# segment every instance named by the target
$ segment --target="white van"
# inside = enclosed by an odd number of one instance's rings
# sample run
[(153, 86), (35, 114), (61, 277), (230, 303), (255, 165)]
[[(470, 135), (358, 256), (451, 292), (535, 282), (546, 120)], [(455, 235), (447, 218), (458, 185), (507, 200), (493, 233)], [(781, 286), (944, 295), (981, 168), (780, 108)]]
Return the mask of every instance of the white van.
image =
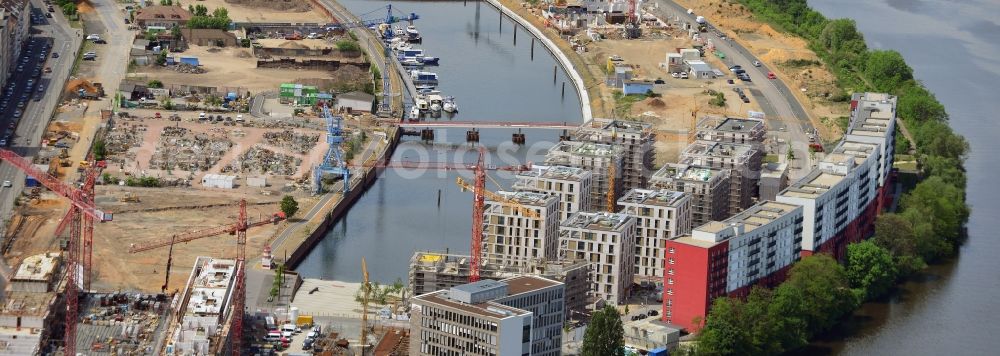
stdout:
[(204, 112), (200, 112), (199, 115), (198, 119), (201, 120), (206, 120), (206, 113)]
[(272, 331), (267, 334), (266, 339), (267, 341), (272, 342), (278, 341), (280, 340), (282, 336), (281, 332), (276, 331)]
[(287, 337), (291, 337), (296, 331), (296, 329), (295, 325), (291, 324), (286, 324), (282, 325), (281, 330), (280, 330), (283, 336)]

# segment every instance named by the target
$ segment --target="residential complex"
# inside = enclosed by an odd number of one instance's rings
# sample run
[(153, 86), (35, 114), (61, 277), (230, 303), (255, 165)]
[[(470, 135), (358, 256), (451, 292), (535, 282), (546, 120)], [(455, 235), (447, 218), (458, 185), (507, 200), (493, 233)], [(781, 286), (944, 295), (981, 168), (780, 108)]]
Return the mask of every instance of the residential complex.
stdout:
[[(612, 203), (621, 195), (622, 159), (624, 152), (623, 146), (585, 142), (562, 141), (551, 148), (547, 153), (544, 164), (569, 166), (589, 170), (592, 174), (589, 206), (580, 210), (589, 211), (607, 211), (607, 192), (612, 191), (614, 196)], [(612, 173), (614, 177), (614, 183), (610, 178)]]
[(730, 179), (728, 206), (728, 216), (734, 215), (751, 206), (757, 194), (758, 181), (760, 177), (764, 151), (758, 147), (762, 145), (751, 144), (707, 141), (696, 141), (688, 146), (681, 154), (681, 163), (706, 167), (728, 170)]
[(499, 195), (526, 208), (532, 209), (538, 217), (525, 216), (518, 210), (506, 204), (487, 199), (484, 205), (482, 252), (480, 250), (483, 265), (495, 264), (502, 266), (510, 265), (517, 266), (525, 266), (534, 261), (547, 260), (554, 260), (557, 255), (559, 219), (558, 198), (547, 194), (531, 192), (498, 192)]
[(417, 296), (412, 299), (410, 326), (411, 330), (410, 355), (495, 355), (499, 356), (544, 355), (560, 355), (564, 308), (563, 300), (565, 292), (562, 283), (538, 277), (520, 276), (497, 281), (487, 279)]
[(635, 219), (627, 214), (597, 212), (579, 212), (562, 222), (560, 229), (559, 260), (582, 260), (590, 263), (593, 295), (613, 304), (624, 304), (630, 294), (634, 273)]
[(873, 233), (875, 216), (889, 201), (894, 140), (895, 97), (885, 94), (854, 94), (850, 125), (842, 141), (808, 174), (778, 194), (775, 201), (763, 201), (729, 219), (711, 222), (695, 228), (691, 234), (669, 240), (666, 245), (667, 267), (664, 285), (663, 320), (686, 328), (690, 331), (698, 331), (713, 299), (722, 296), (745, 296), (754, 284), (773, 285), (784, 279), (788, 267), (802, 256), (823, 251), (842, 258), (848, 243), (859, 241)]
[(697, 226), (712, 221), (722, 220), (728, 216), (730, 196), (730, 178), (728, 169), (724, 169), (693, 165), (668, 163), (651, 176), (650, 183), (653, 189), (665, 189), (687, 193), (691, 196), (692, 226)]
[(719, 142), (749, 144), (759, 144), (763, 142), (766, 137), (766, 127), (763, 120), (750, 118), (737, 118), (708, 116), (700, 119), (696, 125), (696, 140)]
[(767, 163), (762, 165), (761, 172), (761, 176), (758, 184), (759, 200), (775, 200), (776, 196), (789, 185), (788, 168), (788, 163)]
[(548, 194), (557, 197), (559, 202), (559, 221), (564, 220), (574, 213), (589, 208), (591, 200), (591, 193), (592, 173), (586, 169), (564, 166), (532, 166), (531, 170), (519, 173), (513, 186), (514, 189)]
[(655, 151), (653, 145), (655, 141), (655, 135), (651, 124), (633, 121), (616, 120), (596, 118), (585, 124), (572, 136), (572, 140), (577, 141), (621, 145), (624, 149), (622, 168), (622, 191), (637, 188), (646, 188), (651, 174), (655, 157)]
[(689, 194), (663, 189), (657, 190), (631, 189), (617, 203), (623, 208), (621, 212), (635, 218), (636, 242), (634, 249), (634, 271), (636, 280), (661, 281), (663, 276), (665, 243), (668, 239), (691, 232), (691, 200)]
[[(590, 263), (586, 261), (542, 261), (542, 262), (523, 267), (488, 265), (479, 270), (482, 279), (500, 279), (518, 276), (536, 276), (561, 282), (565, 285), (565, 298), (566, 318), (570, 319), (584, 313), (591, 293)], [(446, 289), (463, 284), (468, 283), (470, 274), (470, 257), (466, 255), (418, 251), (411, 258), (409, 268), (409, 285), (412, 295), (419, 295)]]

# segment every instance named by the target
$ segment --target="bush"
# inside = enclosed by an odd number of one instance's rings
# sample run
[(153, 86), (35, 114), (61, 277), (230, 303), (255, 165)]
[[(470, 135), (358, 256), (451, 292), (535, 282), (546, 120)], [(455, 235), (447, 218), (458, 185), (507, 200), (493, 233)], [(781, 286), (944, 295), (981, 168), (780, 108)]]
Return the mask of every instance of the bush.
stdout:
[(151, 88), (162, 88), (164, 87), (163, 83), (159, 80), (153, 79), (155, 80), (150, 80), (147, 84), (148, 87)]
[(357, 52), (361, 50), (357, 42), (352, 40), (345, 40), (347, 39), (336, 42), (335, 46), (339, 51), (348, 52)]

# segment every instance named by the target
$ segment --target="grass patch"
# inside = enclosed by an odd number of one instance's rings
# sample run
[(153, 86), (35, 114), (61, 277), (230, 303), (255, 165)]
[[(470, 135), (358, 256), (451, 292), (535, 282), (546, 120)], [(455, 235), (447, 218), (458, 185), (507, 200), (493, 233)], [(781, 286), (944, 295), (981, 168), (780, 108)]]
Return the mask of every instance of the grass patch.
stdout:
[(79, 69), (79, 67), (83, 59), (83, 54), (93, 49), (94, 45), (92, 42), (85, 40), (81, 42), (81, 45), (74, 60), (74, 63), (72, 69), (72, 76), (77, 76)]
[(769, 154), (764, 157), (763, 162), (766, 163), (778, 163), (779, 161), (779, 156), (775, 154)]
[(629, 117), (633, 105), (637, 102), (644, 100), (647, 96), (645, 95), (625, 95), (619, 90), (614, 90), (612, 94), (615, 104), (614, 112), (617, 117)]

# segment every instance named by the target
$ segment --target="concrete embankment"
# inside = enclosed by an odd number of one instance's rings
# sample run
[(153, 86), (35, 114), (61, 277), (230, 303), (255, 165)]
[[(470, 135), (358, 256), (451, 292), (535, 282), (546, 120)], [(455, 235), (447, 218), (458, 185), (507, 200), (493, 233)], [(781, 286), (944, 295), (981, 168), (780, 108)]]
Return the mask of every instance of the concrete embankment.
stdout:
[(568, 57), (559, 49), (557, 45), (530, 22), (522, 17), (518, 14), (506, 7), (497, 0), (484, 0), (488, 3), (500, 11), (501, 14), (513, 20), (523, 28), (528, 30), (534, 38), (540, 41), (547, 51), (549, 51), (570, 78), (572, 83), (576, 89), (579, 99), (584, 122), (590, 121), (593, 117), (590, 98), (586, 85), (583, 79), (577, 71)]

